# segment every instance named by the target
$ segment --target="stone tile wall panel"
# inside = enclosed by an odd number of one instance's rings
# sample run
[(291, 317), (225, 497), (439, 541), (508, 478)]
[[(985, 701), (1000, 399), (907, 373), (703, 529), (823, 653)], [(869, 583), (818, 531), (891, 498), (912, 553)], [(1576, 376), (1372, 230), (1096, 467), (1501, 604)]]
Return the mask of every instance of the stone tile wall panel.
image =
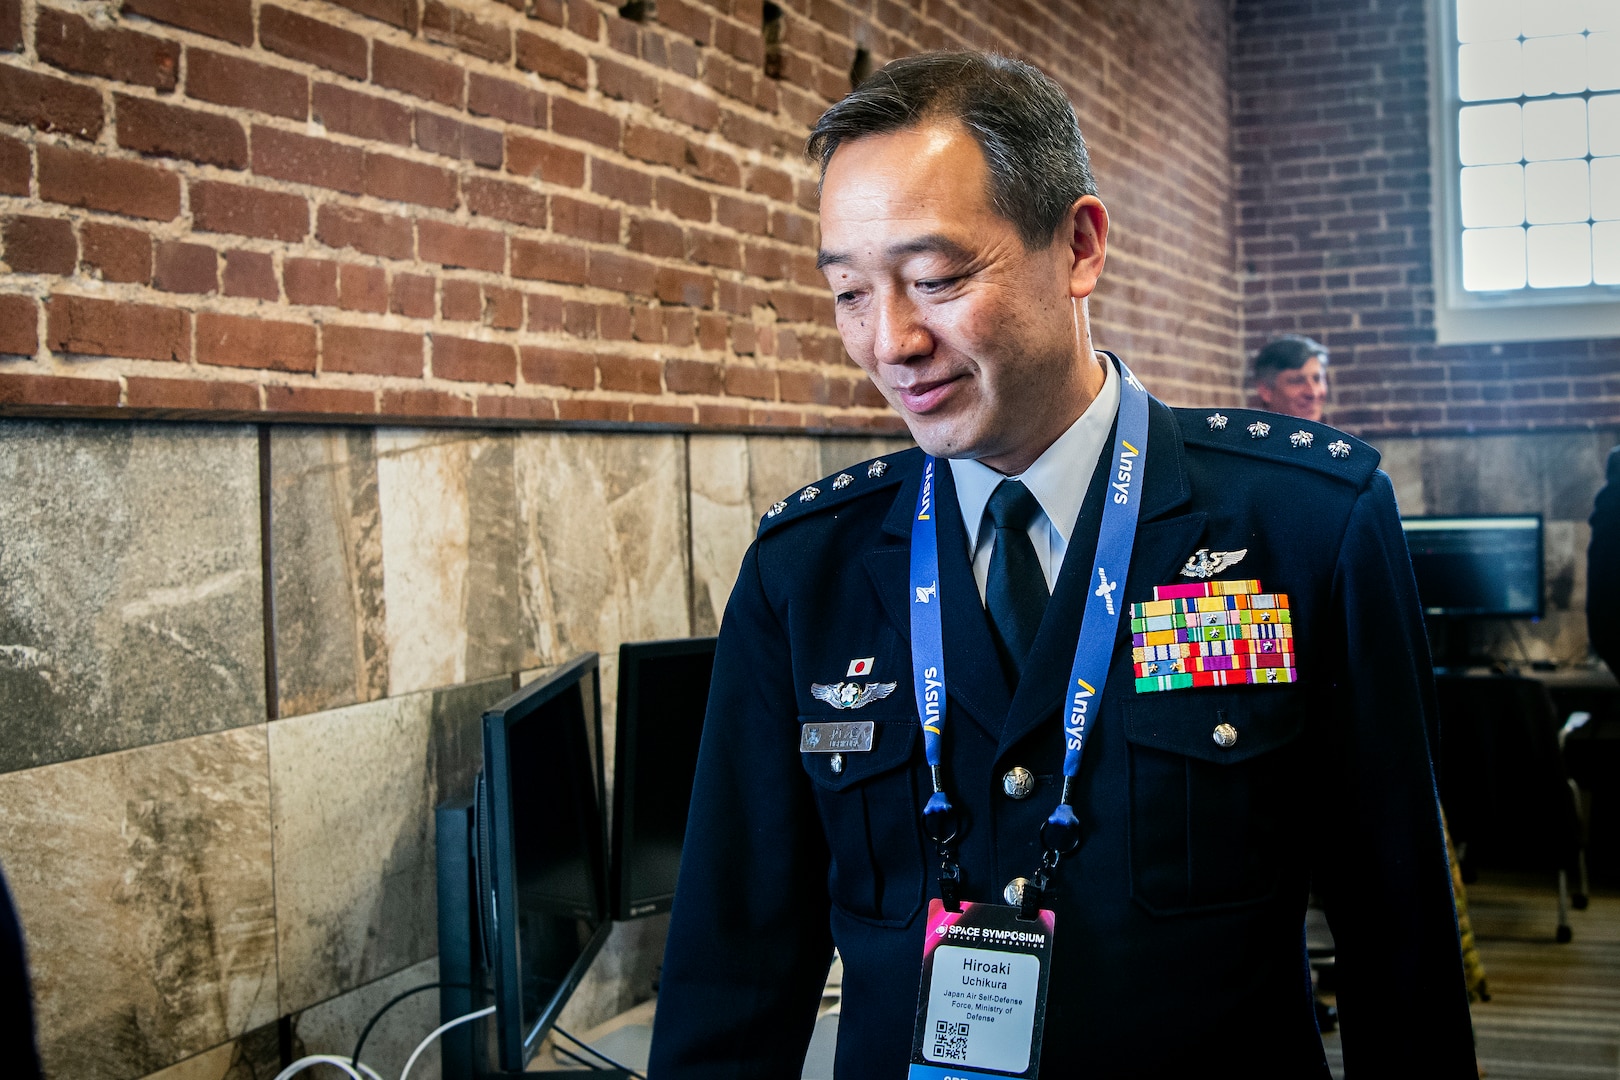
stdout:
[(266, 717), (256, 437), (246, 427), (4, 421), (0, 431), (0, 771), (24, 768), (260, 722)]
[[(276, 900), (281, 1012), (294, 1013), (434, 956), (437, 950), (433, 807), (449, 794), (467, 794), (480, 757), (473, 755), (482, 711), (510, 693), (511, 679), (501, 677), (450, 690), (416, 693), (275, 722), (270, 729), (270, 780), (274, 798)], [(440, 791), (441, 770), (460, 791)]]
[(266, 727), (262, 724), (0, 775), (0, 851), (28, 939), (41, 1046), (49, 1075), (84, 1080), (125, 1080), (163, 1068), (273, 1021), (276, 1016), (276, 912), (271, 870), (270, 793)]
[(382, 520), (378, 494), (374, 436), (372, 429), (287, 427), (273, 430), (270, 437), (271, 529), (275, 583), (278, 716), (294, 716), (382, 697), (388, 693), (388, 654), (386, 604), (383, 588)]

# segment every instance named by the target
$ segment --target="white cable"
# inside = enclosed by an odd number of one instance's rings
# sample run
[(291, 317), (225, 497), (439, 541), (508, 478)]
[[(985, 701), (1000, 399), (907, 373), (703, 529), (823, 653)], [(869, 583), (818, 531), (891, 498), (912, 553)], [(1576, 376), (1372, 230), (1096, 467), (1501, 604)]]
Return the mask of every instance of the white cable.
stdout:
[[(446, 1031), (459, 1025), (496, 1012), (496, 1006), (492, 1006), (466, 1014), (441, 1025), (429, 1034), (416, 1048), (407, 1061), (399, 1080), (407, 1080), (416, 1060), (428, 1047), (435, 1040)], [(283, 1080), (279, 1076), (276, 1080)]]
[[(354, 1080), (365, 1080), (345, 1059), (332, 1055), (317, 1054), (304, 1057), (296, 1061), (276, 1076), (275, 1080), (286, 1080), (298, 1073), (319, 1064), (329, 1064), (340, 1068)], [(361, 1066), (370, 1077), (376, 1078), (376, 1074), (368, 1068)]]

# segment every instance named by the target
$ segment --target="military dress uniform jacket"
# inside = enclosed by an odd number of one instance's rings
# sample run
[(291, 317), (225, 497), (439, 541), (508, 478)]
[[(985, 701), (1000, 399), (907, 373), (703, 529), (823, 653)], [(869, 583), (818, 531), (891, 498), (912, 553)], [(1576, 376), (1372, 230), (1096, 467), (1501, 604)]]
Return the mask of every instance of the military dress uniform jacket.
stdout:
[[(1115, 601), (1144, 602), (1201, 548), (1248, 553), (1218, 578), (1252, 579), (1291, 598), (1298, 682), (1136, 693), (1127, 608), (1074, 799), (1084, 838), (1056, 871), (1054, 948), (1041, 1077), (1328, 1076), (1311, 1001), (1302, 927), (1309, 887), (1323, 898), (1338, 947), (1339, 1004), (1349, 1076), (1475, 1077), (1472, 1039), (1430, 755), (1433, 698), (1425, 638), (1393, 492), (1372, 448), (1323, 425), (1243, 410), (1173, 410), (1153, 400), (1139, 525), (1128, 579)], [(724, 616), (663, 972), (650, 1067), (652, 1080), (798, 1077), (834, 944), (845, 963), (836, 1076), (896, 1080), (906, 1075), (918, 995), (926, 903), (938, 894), (937, 867), (919, 820), (930, 789), (912, 688), (908, 594), (909, 535), (923, 456), (914, 449), (854, 467), (791, 496), (761, 523)], [(936, 469), (948, 712), (944, 762), (953, 799), (965, 818), (960, 854), (963, 898), (1000, 903), (1005, 883), (1037, 868), (1039, 827), (1059, 798), (1063, 749), (1060, 715), (1093, 561), (1110, 454), (1104, 452), (1020, 685), (1009, 690), (973, 579), (949, 468)], [(803, 722), (873, 720), (872, 750), (842, 756), (799, 752)], [(870, 673), (848, 681), (898, 684), (890, 696), (841, 712), (812, 694), (811, 685), (845, 682), (852, 660), (873, 657)], [(1028, 798), (1008, 797), (1002, 775), (1019, 765), (1037, 775)], [(1238, 733), (1225, 748), (1212, 735), (1221, 723)]]

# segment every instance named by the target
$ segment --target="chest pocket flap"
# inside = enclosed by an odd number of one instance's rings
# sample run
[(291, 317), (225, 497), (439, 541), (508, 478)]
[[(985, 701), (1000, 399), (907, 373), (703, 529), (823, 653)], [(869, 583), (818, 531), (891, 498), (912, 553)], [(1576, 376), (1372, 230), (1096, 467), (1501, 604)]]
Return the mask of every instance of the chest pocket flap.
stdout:
[[(925, 884), (925, 863), (920, 817), (921, 770), (912, 767), (919, 735), (917, 719), (874, 720), (872, 749), (840, 754), (842, 769), (834, 771), (834, 753), (801, 753), (802, 765), (815, 784), (815, 798), (831, 855), (828, 886), (832, 903), (854, 918), (880, 927), (906, 926), (922, 908)], [(800, 722), (826, 721), (826, 716), (806, 716)]]
[[(903, 719), (874, 720), (872, 747), (867, 751), (847, 752), (840, 755), (822, 752), (801, 752), (801, 758), (806, 771), (818, 786), (828, 791), (839, 792), (910, 763), (919, 732), (918, 720), (912, 717)], [(801, 716), (800, 723), (828, 722), (826, 716)], [(842, 770), (837, 772), (833, 770), (834, 757), (841, 757)]]
[(1272, 896), (1300, 846), (1292, 842), (1308, 777), (1300, 759), (1301, 733), (1309, 702), (1295, 691), (1261, 687), (1235, 687), (1209, 691), (1163, 692), (1127, 700), (1125, 725), (1130, 757), (1130, 850), (1132, 891), (1137, 902), (1156, 914), (1180, 914), (1258, 902)]
[(1289, 743), (1300, 733), (1303, 713), (1297, 692), (1269, 687), (1235, 687), (1208, 697), (1197, 691), (1170, 691), (1141, 695), (1127, 702), (1126, 734), (1131, 743), (1217, 764), (1231, 764), (1246, 761)]

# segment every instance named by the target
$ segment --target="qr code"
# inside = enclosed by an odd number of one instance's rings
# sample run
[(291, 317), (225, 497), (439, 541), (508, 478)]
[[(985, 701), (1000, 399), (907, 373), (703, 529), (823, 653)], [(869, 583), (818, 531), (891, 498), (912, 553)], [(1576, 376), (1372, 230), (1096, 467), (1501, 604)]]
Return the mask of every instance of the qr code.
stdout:
[(968, 1047), (969, 1026), (967, 1022), (955, 1023), (944, 1021), (936, 1021), (933, 1051), (930, 1057), (935, 1060), (966, 1061)]

